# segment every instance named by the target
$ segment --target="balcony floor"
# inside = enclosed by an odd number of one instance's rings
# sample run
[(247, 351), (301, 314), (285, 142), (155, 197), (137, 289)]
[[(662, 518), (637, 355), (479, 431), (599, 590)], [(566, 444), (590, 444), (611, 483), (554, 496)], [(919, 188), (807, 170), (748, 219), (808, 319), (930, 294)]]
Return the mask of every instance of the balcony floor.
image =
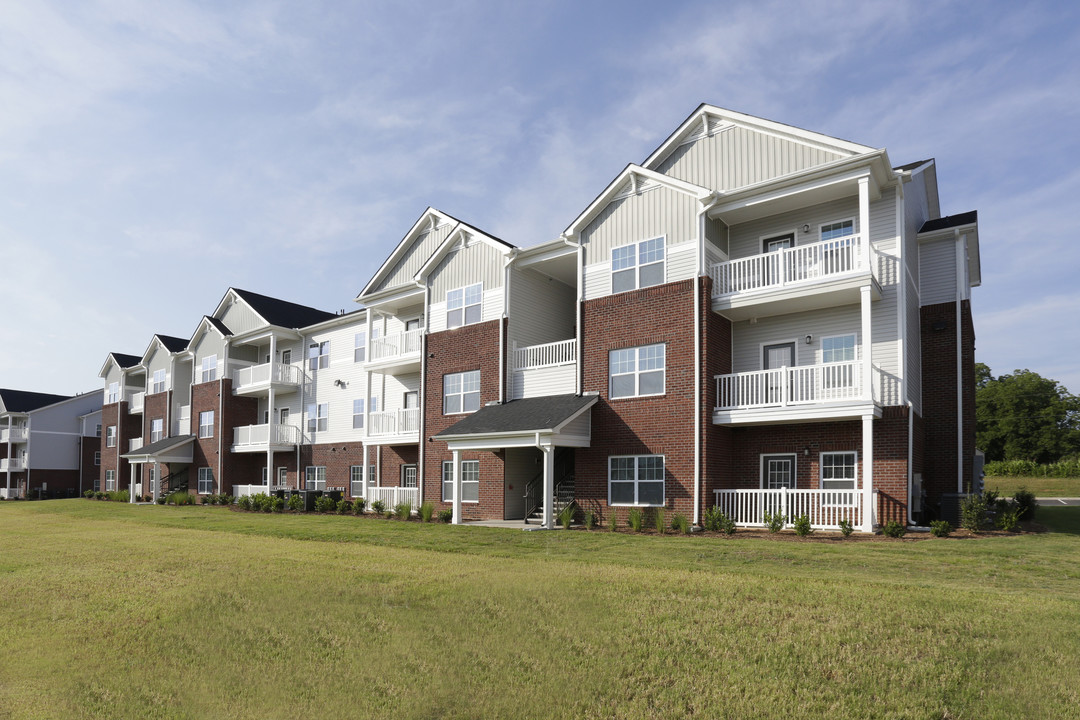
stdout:
[(881, 299), (881, 286), (868, 272), (860, 271), (854, 273), (787, 285), (763, 288), (751, 291), (712, 297), (712, 310), (734, 322), (751, 318), (773, 316), (859, 303), (861, 299), (861, 288), (869, 284), (872, 300)]
[(712, 422), (716, 425), (728, 426), (784, 424), (849, 420), (859, 419), (866, 415), (873, 415), (876, 419), (882, 416), (881, 406), (865, 399), (847, 401), (734, 409), (714, 409)]

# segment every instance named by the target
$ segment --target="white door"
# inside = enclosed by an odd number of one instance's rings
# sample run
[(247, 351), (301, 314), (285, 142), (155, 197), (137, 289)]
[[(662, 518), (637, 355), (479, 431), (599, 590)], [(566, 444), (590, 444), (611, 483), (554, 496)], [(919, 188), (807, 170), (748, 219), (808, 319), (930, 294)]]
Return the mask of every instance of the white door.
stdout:
[(766, 396), (765, 403), (770, 404), (780, 404), (784, 397), (783, 391), (787, 373), (786, 368), (795, 367), (795, 342), (790, 342), (763, 346), (763, 369), (777, 371), (766, 376)]

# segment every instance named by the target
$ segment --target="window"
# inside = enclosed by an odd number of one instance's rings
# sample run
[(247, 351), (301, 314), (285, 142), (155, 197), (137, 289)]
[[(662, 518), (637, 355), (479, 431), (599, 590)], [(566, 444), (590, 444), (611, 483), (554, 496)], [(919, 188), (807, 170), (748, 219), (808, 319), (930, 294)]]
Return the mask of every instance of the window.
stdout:
[(152, 385), (152, 394), (164, 392), (166, 388), (166, 373), (165, 369), (155, 370), (153, 374)]
[(106, 447), (115, 447), (117, 443), (116, 426), (108, 426), (106, 429)]
[(217, 355), (211, 355), (203, 358), (201, 362), (201, 377), (200, 382), (204, 383), (213, 381), (217, 379)]
[(796, 456), (788, 453), (783, 455), (761, 455), (761, 485), (763, 489), (778, 489), (785, 488), (792, 489), (796, 487)]
[(404, 327), (406, 332), (416, 331), (420, 329), (420, 318), (413, 318), (405, 321)]
[(208, 467), (200, 467), (198, 470), (198, 493), (202, 495), (212, 494), (214, 487), (214, 480), (212, 468)]
[(849, 452), (824, 452), (820, 454), (820, 488), (824, 490), (855, 490), (857, 455), (856, 451)]
[(354, 349), (354, 362), (364, 362), (366, 358), (366, 349), (367, 345), (366, 338), (366, 331), (355, 334)]
[(350, 466), (350, 495), (355, 498), (363, 495), (363, 466), (358, 465)]
[(287, 486), (287, 467), (277, 467), (277, 487), (282, 488)]
[(151, 426), (150, 441), (151, 443), (159, 441), (163, 439), (163, 418), (156, 418), (151, 420)]
[(116, 470), (105, 470), (105, 487), (106, 491), (116, 491)]
[(325, 490), (326, 484), (326, 470), (325, 466), (308, 466), (305, 470), (305, 487), (309, 490)]
[(95, 492), (99, 492), (101, 488), (100, 487), (100, 479), (98, 478), (94, 478), (93, 483), (93, 491)]
[(95, 436), (99, 438), (101, 437), (102, 427), (103, 426), (99, 423), (100, 424), (96, 424)]
[(662, 506), (665, 501), (665, 458), (661, 455), (646, 455), (644, 456), (619, 456), (609, 457), (609, 505)]
[(822, 339), (822, 363), (850, 362), (855, 361), (855, 335), (844, 335), (846, 336), (827, 337)]
[(664, 268), (665, 238), (660, 237), (612, 249), (611, 272), (612, 294), (662, 284), (665, 276)]
[(401, 487), (413, 488), (417, 488), (417, 465), (413, 464), (401, 465), (401, 477), (400, 479)]
[(850, 219), (829, 224), (825, 224), (820, 227), (820, 240), (823, 241), (833, 240), (839, 238), (850, 236), (854, 234), (854, 221)]
[(291, 349), (285, 349), (281, 351), (281, 364), (286, 365), (290, 365), (292, 361), (291, 358)]
[(665, 394), (665, 354), (666, 348), (664, 344), (646, 346), (609, 351), (609, 373), (610, 379), (609, 390), (611, 398), (620, 398), (657, 395)]
[(100, 466), (100, 459), (101, 455), (100, 451), (95, 451), (94, 454), (94, 465), (96, 466)]
[(308, 411), (307, 428), (308, 432), (317, 432), (326, 431), (328, 427), (328, 403), (312, 404), (308, 405)]
[(106, 403), (109, 404), (118, 402), (119, 398), (119, 382), (113, 382), (108, 385)]
[[(479, 493), (479, 460), (463, 460), (461, 466), (462, 502), (478, 503)], [(444, 461), (442, 468), (442, 502), (453, 502), (453, 461)]]
[(329, 341), (325, 341), (320, 343), (313, 343), (309, 348), (308, 356), (309, 360), (309, 370), (315, 370), (321, 368), (327, 368), (329, 363)]
[(444, 375), (444, 414), (453, 414), (473, 412), (479, 409), (480, 399), (480, 370)]
[(368, 466), (367, 485), (370, 487), (374, 487), (376, 484), (377, 476), (376, 469), (376, 465), (372, 464)]
[(353, 401), (353, 429), (363, 429), (364, 425), (364, 398), (360, 398)]
[(148, 469), (148, 483), (150, 492), (155, 494), (158, 478), (158, 473), (156, 465), (151, 465)]
[(483, 291), (481, 282), (466, 287), (448, 291), (447, 296), (447, 329), (480, 322), (482, 314), (482, 303)]
[(199, 413), (199, 438), (212, 438), (214, 435), (214, 411), (204, 411)]

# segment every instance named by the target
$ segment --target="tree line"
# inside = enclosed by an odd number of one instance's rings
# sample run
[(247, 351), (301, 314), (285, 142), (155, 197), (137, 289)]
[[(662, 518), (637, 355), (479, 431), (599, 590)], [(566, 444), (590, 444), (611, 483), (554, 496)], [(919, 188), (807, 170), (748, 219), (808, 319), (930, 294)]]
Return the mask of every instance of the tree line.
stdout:
[(1025, 369), (994, 377), (989, 366), (976, 362), (976, 445), (985, 453), (986, 461), (1023, 460), (1046, 464), (1080, 457), (1080, 397), (1073, 395), (1060, 383)]

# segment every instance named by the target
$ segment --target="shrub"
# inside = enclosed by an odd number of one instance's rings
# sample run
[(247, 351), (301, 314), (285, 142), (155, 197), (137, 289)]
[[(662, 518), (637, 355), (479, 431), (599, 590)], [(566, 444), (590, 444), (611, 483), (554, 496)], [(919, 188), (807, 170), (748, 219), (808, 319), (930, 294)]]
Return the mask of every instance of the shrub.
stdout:
[(618, 528), (618, 518), (617, 513), (615, 508), (609, 506), (608, 511), (608, 529), (612, 532), (616, 532)]
[(706, 508), (704, 515), (704, 526), (706, 530), (714, 532), (721, 532), (721, 518), (725, 515), (716, 505)]
[(902, 538), (906, 533), (906, 526), (895, 520), (891, 520), (883, 526), (882, 531), (885, 536), (893, 538)]
[(240, 510), (249, 511), (252, 509), (252, 496), (248, 495), (240, 497), (237, 504)]
[(691, 526), (686, 516), (680, 513), (675, 513), (672, 518), (671, 525), (672, 529), (683, 534), (689, 534), (691, 530)]
[(627, 525), (634, 531), (639, 532), (642, 530), (644, 519), (643, 513), (641, 509), (636, 507), (631, 507), (628, 513)]
[(587, 530), (593, 530), (597, 522), (597, 516), (595, 511), (591, 510), (586, 510), (583, 514), (583, 521)]
[(177, 506), (190, 505), (194, 505), (194, 496), (184, 491), (180, 491), (175, 493), (171, 493), (167, 498), (167, 504), (171, 504)]
[(434, 513), (434, 505), (429, 501), (425, 501), (418, 509), (418, 516), (421, 522), (426, 523), (430, 522)]
[(986, 500), (984, 494), (969, 494), (961, 503), (961, 527), (977, 534), (984, 526), (986, 522), (987, 508)]
[(384, 513), (385, 507), (385, 503), (380, 500), (376, 500), (371, 503), (371, 508), (373, 512), (380, 515)]
[(302, 496), (298, 494), (292, 494), (289, 498), (287, 505), (288, 505), (289, 510), (296, 512), (302, 511), (304, 508), (304, 504)]
[(92, 489), (88, 489), (82, 493), (84, 498), (88, 499), (93, 498), (95, 493)]
[(774, 513), (772, 512), (766, 511), (764, 515), (764, 523), (770, 533), (777, 533), (781, 531), (786, 521), (785, 517), (779, 512)]
[(225, 505), (231, 505), (235, 500), (234, 496), (230, 494), (223, 494), (219, 496), (219, 500), (220, 504)]
[(211, 495), (204, 495), (199, 497), (199, 503), (203, 505), (208, 505), (216, 503), (216, 497)]
[(1013, 500), (1019, 512), (1018, 519), (1022, 521), (1030, 521), (1034, 519), (1037, 506), (1035, 494), (1025, 487), (1021, 487), (1014, 495)]
[(277, 513), (283, 513), (285, 506), (285, 502), (284, 498), (273, 496), (275, 497), (270, 498), (270, 511)]
[(1018, 507), (1011, 507), (997, 513), (996, 524), (999, 529), (1009, 532), (1015, 532), (1019, 527), (1021, 511)]
[(144, 501), (142, 502), (152, 502), (152, 498), (153, 499), (151, 495), (148, 494), (143, 496), (142, 500)]
[(804, 514), (795, 518), (792, 524), (796, 535), (803, 537), (807, 536), (813, 532), (809, 516)]
[(317, 498), (315, 502), (315, 511), (321, 513), (333, 513), (336, 509), (336, 503), (329, 495), (324, 495)]
[(840, 531), (843, 537), (849, 537), (853, 532), (854, 528), (852, 524), (847, 518), (840, 520), (839, 525)]
[(159, 496), (156, 501), (157, 504), (162, 505), (166, 504), (166, 497), (164, 496)]
[(561, 510), (558, 516), (558, 523), (565, 529), (569, 529), (573, 521), (575, 513), (575, 507), (573, 503), (570, 503)]
[(346, 499), (342, 499), (337, 503), (336, 510), (338, 514), (350, 514), (352, 511), (352, 502)]
[(659, 534), (664, 534), (666, 530), (666, 512), (664, 507), (656, 507), (653, 512), (653, 519), (655, 528)]
[(363, 515), (366, 505), (366, 499), (362, 497), (358, 498), (355, 498), (353, 502), (353, 513), (356, 515)]
[(931, 521), (930, 525), (932, 534), (936, 537), (948, 537), (952, 530), (951, 524), (945, 520), (937, 520), (935, 521)]
[(453, 511), (450, 509), (443, 509), (438, 512), (438, 517), (441, 522), (447, 524), (451, 523), (453, 518)]
[(393, 513), (399, 520), (409, 520), (412, 512), (412, 503), (407, 501), (405, 502), (401, 502), (394, 506)]

